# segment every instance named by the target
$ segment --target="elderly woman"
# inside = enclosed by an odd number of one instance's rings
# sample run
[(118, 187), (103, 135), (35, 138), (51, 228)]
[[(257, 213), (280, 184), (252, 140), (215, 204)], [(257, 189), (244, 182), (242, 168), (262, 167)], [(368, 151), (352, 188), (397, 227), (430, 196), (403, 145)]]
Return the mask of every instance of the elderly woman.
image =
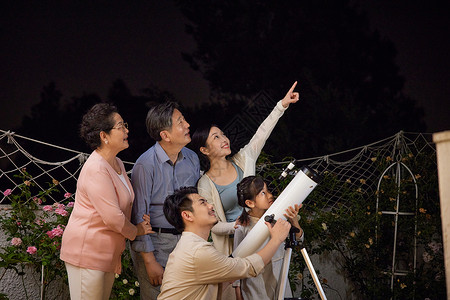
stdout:
[(101, 103), (93, 106), (83, 117), (80, 130), (81, 136), (93, 150), (83, 167), (78, 178), (74, 208), (62, 238), (62, 245), (60, 258), (65, 262), (68, 275), (70, 293), (71, 299), (109, 299), (114, 280), (114, 274), (121, 272), (121, 255), (125, 248), (126, 239), (133, 240), (139, 235), (144, 235), (152, 232), (149, 216), (144, 216), (142, 222), (135, 226), (130, 221), (134, 193), (122, 162), (116, 155), (121, 151), (129, 147), (127, 138), (129, 132), (127, 124), (118, 113), (115, 107), (106, 103)]
[(265, 143), (279, 119), (291, 103), (296, 103), (299, 99), (299, 94), (293, 91), (297, 83), (296, 81), (283, 99), (279, 101), (273, 110), (260, 126), (248, 144), (232, 157), (228, 158), (231, 153), (230, 142), (223, 132), (215, 125), (200, 128), (193, 134), (192, 141), (192, 148), (198, 153), (199, 157), (207, 166), (204, 175), (199, 179), (197, 187), (200, 195), (204, 197), (209, 202), (214, 205), (219, 222), (212, 229), (212, 236), (216, 249), (227, 255), (231, 254), (233, 247), (233, 241), (230, 235), (234, 234), (235, 229), (237, 226), (236, 220), (241, 214), (243, 208), (238, 205), (237, 192), (236, 186), (243, 178), (255, 174), (256, 161)]

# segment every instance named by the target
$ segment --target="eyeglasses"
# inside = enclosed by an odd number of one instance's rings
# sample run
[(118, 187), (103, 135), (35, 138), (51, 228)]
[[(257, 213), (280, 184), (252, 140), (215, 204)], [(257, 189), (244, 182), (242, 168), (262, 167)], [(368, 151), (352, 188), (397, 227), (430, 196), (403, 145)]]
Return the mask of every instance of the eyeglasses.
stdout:
[(119, 123), (110, 129), (118, 129), (124, 131), (128, 130), (128, 123), (124, 122), (125, 123)]

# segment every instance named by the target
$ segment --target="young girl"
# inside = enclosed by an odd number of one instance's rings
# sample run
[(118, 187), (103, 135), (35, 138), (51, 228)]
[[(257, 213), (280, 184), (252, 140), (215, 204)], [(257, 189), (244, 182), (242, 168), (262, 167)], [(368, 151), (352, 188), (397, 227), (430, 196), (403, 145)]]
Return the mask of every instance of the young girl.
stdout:
[[(235, 229), (234, 248), (236, 248), (272, 204), (274, 202), (274, 198), (263, 179), (258, 176), (247, 176), (237, 186), (238, 204), (244, 208), (238, 223), (245, 224)], [(278, 284), (282, 266), (284, 253), (284, 244), (282, 244), (273, 257), (272, 260), (257, 277), (244, 279), (235, 282), (233, 285), (236, 289), (236, 299), (247, 299), (270, 300), (275, 299)], [(297, 215), (301, 205), (295, 205), (295, 207), (290, 206), (284, 215), (292, 226), (296, 227), (301, 231), (295, 235), (298, 240), (303, 240), (303, 231), (298, 222)], [(291, 293), (289, 284), (287, 284), (285, 296), (289, 297)]]

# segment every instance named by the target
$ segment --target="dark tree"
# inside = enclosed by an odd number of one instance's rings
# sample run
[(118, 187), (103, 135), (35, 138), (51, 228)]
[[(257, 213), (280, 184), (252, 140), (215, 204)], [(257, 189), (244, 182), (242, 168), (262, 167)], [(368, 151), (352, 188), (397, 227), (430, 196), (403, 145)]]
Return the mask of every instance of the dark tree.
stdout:
[(42, 101), (32, 107), (30, 116), (25, 116), (22, 121), (22, 127), (20, 131), (22, 134), (37, 139), (42, 139), (46, 138), (47, 141), (52, 140), (58, 137), (62, 130), (60, 121), (62, 108), (61, 97), (62, 99), (62, 93), (56, 89), (55, 83), (52, 82), (43, 88), (40, 96)]
[(128, 161), (133, 162), (146, 150), (156, 142), (151, 139), (146, 130), (145, 122), (147, 113), (150, 107), (164, 101), (175, 101), (174, 96), (167, 91), (162, 90), (153, 85), (143, 89), (141, 95), (138, 96), (132, 95), (128, 88), (122, 80), (118, 79), (113, 84), (108, 94), (108, 101), (116, 105), (122, 117), (129, 125), (129, 134), (128, 138), (130, 146), (128, 149), (119, 154), (121, 158)]
[[(94, 104), (106, 101), (116, 105), (125, 122), (129, 122), (129, 139), (130, 147), (119, 154), (122, 159), (133, 162), (154, 143), (146, 132), (145, 120), (148, 109), (153, 105), (168, 100), (176, 101), (168, 91), (163, 91), (154, 86), (143, 89), (141, 95), (137, 96), (133, 95), (123, 81), (119, 79), (113, 82), (106, 99), (102, 99), (95, 94), (84, 94), (78, 97), (73, 97), (68, 101), (63, 101), (61, 92), (57, 90), (55, 84), (51, 83), (43, 88), (41, 95), (41, 101), (32, 107), (31, 115), (24, 118), (21, 126), (17, 131), (21, 135), (52, 144), (88, 153), (92, 152), (79, 137), (79, 127), (82, 117)], [(67, 159), (67, 157), (60, 157), (52, 151), (44, 152), (35, 149), (43, 149), (33, 143), (27, 143), (27, 147), (40, 158), (55, 161), (62, 159)]]
[(367, 18), (346, 0), (334, 1), (313, 0), (299, 1), (259, 1), (255, 0), (221, 1), (182, 0), (177, 2), (183, 13), (190, 22), (186, 27), (188, 33), (192, 35), (198, 46), (192, 53), (184, 53), (183, 57), (209, 81), (214, 97), (239, 94), (250, 98), (263, 89), (275, 99), (281, 99), (295, 79), (299, 81), (300, 102), (290, 108), (277, 127), (267, 147), (271, 147), (271, 151), (280, 155), (294, 155), (298, 157), (323, 154), (369, 143), (392, 134), (400, 130), (421, 131), (425, 129), (422, 109), (417, 107), (416, 103), (402, 93), (404, 81), (398, 74), (398, 68), (394, 61), (396, 52), (391, 42), (380, 37), (378, 33), (370, 30)]
[[(21, 127), (17, 130), (18, 134), (46, 143), (64, 147), (74, 150), (88, 152), (89, 150), (79, 135), (79, 125), (81, 121), (81, 116), (94, 104), (102, 101), (96, 94), (85, 94), (80, 97), (75, 97), (70, 100), (64, 100), (62, 92), (57, 89), (53, 81), (43, 88), (40, 102), (32, 107), (30, 116), (25, 116), (22, 121)], [(53, 151), (38, 144), (25, 141), (23, 145), (33, 155), (45, 160), (54, 161), (64, 160), (69, 157), (61, 151)]]

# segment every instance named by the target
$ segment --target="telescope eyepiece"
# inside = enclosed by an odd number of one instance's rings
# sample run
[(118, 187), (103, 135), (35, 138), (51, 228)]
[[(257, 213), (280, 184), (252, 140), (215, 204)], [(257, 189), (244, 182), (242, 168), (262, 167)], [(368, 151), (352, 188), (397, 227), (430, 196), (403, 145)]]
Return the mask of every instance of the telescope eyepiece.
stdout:
[(273, 214), (269, 215), (266, 215), (264, 218), (265, 221), (270, 223), (272, 224), (276, 223), (275, 219), (275, 215)]

